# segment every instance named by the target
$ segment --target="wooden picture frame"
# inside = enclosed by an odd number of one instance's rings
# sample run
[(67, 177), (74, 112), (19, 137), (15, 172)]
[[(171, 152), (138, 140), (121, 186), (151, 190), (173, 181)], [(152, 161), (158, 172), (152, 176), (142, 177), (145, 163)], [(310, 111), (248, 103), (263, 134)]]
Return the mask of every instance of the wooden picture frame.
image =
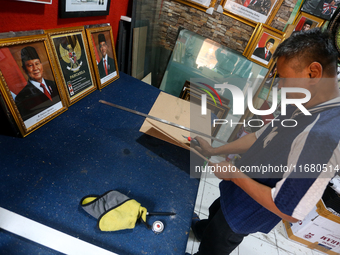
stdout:
[(60, 10), (59, 14), (60, 18), (72, 18), (79, 17), (98, 16), (109, 15), (110, 6), (111, 0), (95, 0), (91, 1), (73, 0), (60, 0)]
[(63, 85), (68, 105), (68, 107), (97, 89), (87, 41), (85, 31), (83, 27), (72, 27), (74, 28), (62, 29), (58, 29), (46, 30), (45, 32), (48, 36), (57, 64), (58, 69)]
[(267, 68), (269, 67), (273, 60), (272, 56), (276, 48), (284, 39), (285, 34), (283, 32), (270, 27), (264, 24), (259, 23), (256, 27), (244, 51), (243, 55), (252, 61), (258, 64)]
[(86, 29), (86, 33), (88, 39), (92, 62), (96, 76), (98, 86), (99, 90), (108, 85), (114, 81), (119, 78), (118, 64), (115, 51), (115, 45), (113, 37), (112, 30), (111, 26), (107, 26), (103, 27), (91, 28)]
[(325, 22), (326, 21), (322, 19), (309, 14), (304, 12), (299, 12), (294, 22), (293, 21), (294, 28), (293, 33), (296, 32), (303, 30), (306, 31), (313, 28), (317, 27), (321, 27)]
[(257, 23), (261, 23), (269, 25), (273, 20), (283, 1), (284, 0), (222, 0), (221, 5), (223, 9), (223, 13), (249, 25), (255, 26)]
[(53, 57), (51, 46), (46, 35), (43, 34), (39, 35), (20, 37), (0, 40), (0, 88), (1, 94), (6, 104), (7, 112), (11, 114), (22, 136), (26, 136), (63, 112), (67, 110), (67, 106), (63, 92), (62, 86)]
[[(186, 80), (179, 97), (192, 103), (199, 105), (201, 105), (201, 94), (204, 93), (201, 89), (203, 87), (195, 83), (187, 81)], [(222, 104), (223, 105), (217, 104), (209, 97), (207, 97), (207, 108), (211, 110), (211, 114), (217, 118), (215, 119), (224, 119), (226, 118), (228, 114), (230, 109), (228, 106), (230, 100), (221, 96), (220, 97)], [(215, 137), (220, 129), (221, 125), (216, 125), (216, 127), (212, 127), (211, 134), (211, 135)]]

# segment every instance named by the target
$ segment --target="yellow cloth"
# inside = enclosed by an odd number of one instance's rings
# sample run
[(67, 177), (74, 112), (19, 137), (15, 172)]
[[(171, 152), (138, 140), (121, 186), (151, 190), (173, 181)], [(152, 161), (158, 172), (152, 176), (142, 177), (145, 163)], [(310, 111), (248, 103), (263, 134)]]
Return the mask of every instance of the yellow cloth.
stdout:
[(147, 209), (143, 207), (135, 200), (131, 199), (119, 206), (107, 212), (98, 219), (98, 226), (101, 231), (114, 231), (126, 229), (134, 229), (137, 219), (142, 218), (143, 221), (146, 222)]
[(98, 219), (97, 224), (98, 228), (102, 231), (116, 231), (126, 229), (133, 229), (135, 226), (138, 219), (139, 219), (149, 228), (151, 227), (146, 223), (146, 219), (147, 209), (141, 206), (141, 204), (136, 201), (117, 191), (111, 190), (99, 196), (95, 195), (90, 195), (83, 198), (80, 202), (80, 204), (84, 210), (97, 219)]

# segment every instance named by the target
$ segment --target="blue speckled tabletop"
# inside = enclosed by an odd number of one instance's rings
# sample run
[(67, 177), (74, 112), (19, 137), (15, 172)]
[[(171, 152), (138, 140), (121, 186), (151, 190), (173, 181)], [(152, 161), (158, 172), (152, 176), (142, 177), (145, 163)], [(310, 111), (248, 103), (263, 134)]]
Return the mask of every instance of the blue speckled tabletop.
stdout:
[[(159, 255), (184, 254), (199, 182), (189, 176), (190, 155), (188, 151), (138, 132), (145, 118), (99, 103), (100, 99), (143, 112), (148, 113), (160, 91), (153, 87), (120, 72), (120, 78), (100, 91), (95, 91), (70, 107), (67, 111), (24, 138), (0, 135), (0, 188), (1, 186), (0, 206), (11, 211), (70, 235), (119, 254), (155, 254)], [(136, 200), (150, 211), (174, 211), (176, 216), (148, 216), (147, 220), (150, 225), (156, 220), (162, 220), (166, 226), (164, 232), (158, 235), (147, 229), (143, 224), (139, 224), (132, 230), (125, 230), (114, 232), (102, 232), (96, 228), (96, 219), (85, 212), (79, 205), (81, 198), (90, 194), (102, 194), (109, 190), (116, 190)], [(21, 254), (59, 254), (55, 251), (0, 229), (0, 254), (12, 255)]]

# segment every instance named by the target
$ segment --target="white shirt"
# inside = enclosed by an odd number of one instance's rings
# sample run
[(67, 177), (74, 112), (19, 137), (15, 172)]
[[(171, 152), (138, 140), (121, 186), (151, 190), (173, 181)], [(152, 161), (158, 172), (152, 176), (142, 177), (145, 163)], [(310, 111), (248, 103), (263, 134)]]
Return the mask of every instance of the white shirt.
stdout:
[[(44, 91), (40, 84), (40, 83), (30, 79), (29, 81), (38, 89), (43, 93), (44, 93)], [(46, 88), (49, 93), (50, 95), (51, 93), (50, 89), (46, 84), (46, 83), (44, 79), (42, 79), (42, 83), (44, 84)]]

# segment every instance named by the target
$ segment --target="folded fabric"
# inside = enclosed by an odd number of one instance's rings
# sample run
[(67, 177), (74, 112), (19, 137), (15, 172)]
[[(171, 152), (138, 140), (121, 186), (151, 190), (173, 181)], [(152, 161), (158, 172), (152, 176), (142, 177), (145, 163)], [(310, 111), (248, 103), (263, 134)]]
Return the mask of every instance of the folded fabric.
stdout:
[(102, 231), (116, 231), (126, 229), (133, 229), (138, 219), (140, 219), (149, 229), (150, 227), (146, 222), (147, 209), (141, 206), (141, 204), (136, 201), (117, 191), (111, 191), (107, 192), (100, 196), (90, 195), (85, 197), (81, 200), (80, 204), (84, 210), (97, 219), (97, 224), (98, 228)]

